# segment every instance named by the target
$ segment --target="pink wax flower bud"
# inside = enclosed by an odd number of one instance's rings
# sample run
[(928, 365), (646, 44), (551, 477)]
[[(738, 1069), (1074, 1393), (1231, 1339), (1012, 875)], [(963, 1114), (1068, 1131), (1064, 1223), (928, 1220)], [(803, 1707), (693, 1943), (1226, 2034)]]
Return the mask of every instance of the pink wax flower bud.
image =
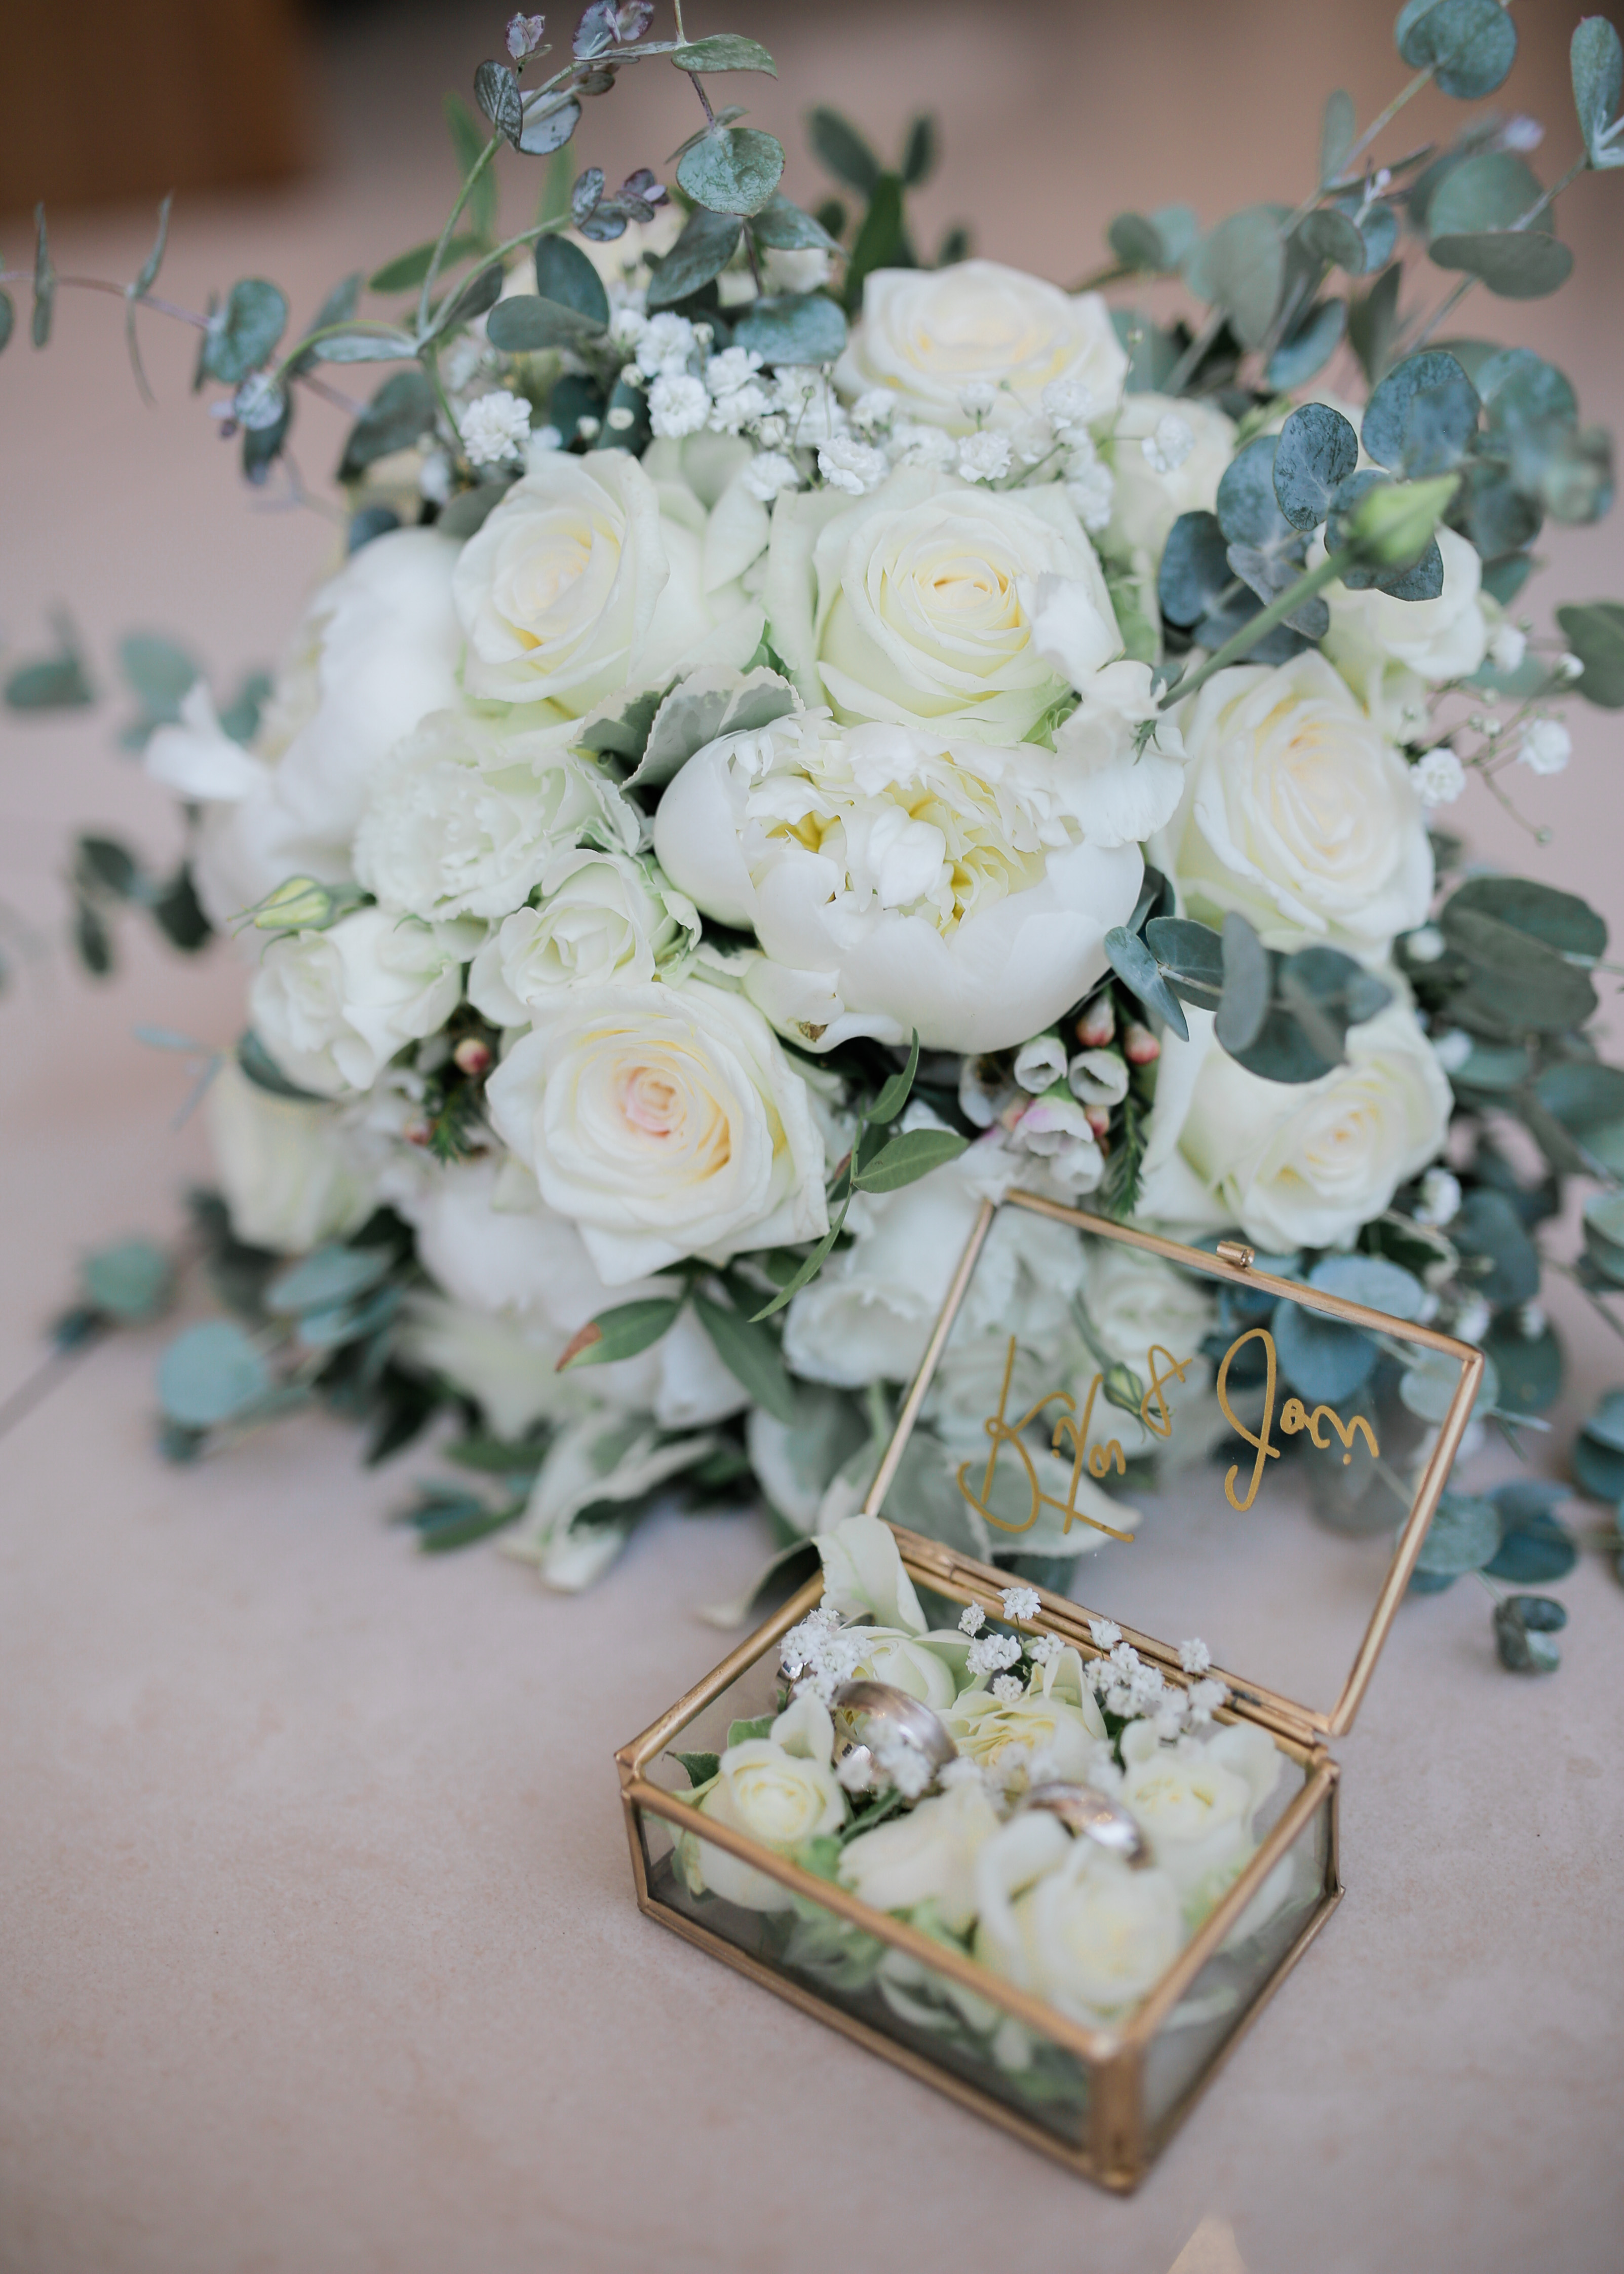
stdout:
[(1114, 1002), (1109, 990), (1104, 990), (1090, 1002), (1076, 1023), (1075, 1033), (1078, 1042), (1085, 1048), (1096, 1048), (1109, 1043), (1115, 1036), (1116, 1019)]
[(1126, 1028), (1124, 1042), (1124, 1051), (1131, 1065), (1140, 1066), (1154, 1063), (1160, 1058), (1162, 1046), (1158, 1039), (1144, 1026), (1137, 1022), (1131, 1022)]
[(467, 1036), (458, 1043), (453, 1053), (454, 1064), (466, 1075), (476, 1078), (485, 1074), (493, 1062), (493, 1055), (488, 1044), (476, 1036)]

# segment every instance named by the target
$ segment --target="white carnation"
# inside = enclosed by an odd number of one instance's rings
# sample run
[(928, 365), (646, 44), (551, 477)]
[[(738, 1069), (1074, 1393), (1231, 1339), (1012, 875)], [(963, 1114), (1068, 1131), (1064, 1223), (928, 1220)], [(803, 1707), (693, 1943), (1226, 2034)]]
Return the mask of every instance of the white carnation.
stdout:
[(402, 1045), (437, 1032), (449, 1016), (462, 993), (462, 967), (472, 945), (455, 925), (432, 925), (372, 907), (346, 916), (328, 930), (284, 936), (270, 943), (249, 993), (252, 1026), (283, 1072), (300, 1088), (325, 1096), (369, 1088)]

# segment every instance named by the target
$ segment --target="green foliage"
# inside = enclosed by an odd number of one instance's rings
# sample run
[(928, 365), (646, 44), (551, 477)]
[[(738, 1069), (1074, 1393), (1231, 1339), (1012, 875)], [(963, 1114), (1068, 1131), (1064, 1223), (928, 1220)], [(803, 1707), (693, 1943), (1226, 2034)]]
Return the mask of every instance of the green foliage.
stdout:
[(751, 231), (759, 245), (779, 250), (818, 249), (832, 252), (839, 251), (838, 239), (820, 221), (808, 214), (779, 192), (776, 192), (751, 220)]
[(330, 1243), (314, 1250), (271, 1280), (263, 1295), (264, 1306), (271, 1314), (291, 1315), (336, 1308), (374, 1289), (389, 1274), (393, 1259), (389, 1249), (379, 1246), (350, 1247)]
[(1115, 927), (1106, 934), (1103, 945), (1112, 968), (1129, 991), (1148, 1008), (1160, 1016), (1180, 1040), (1189, 1040), (1188, 1024), (1177, 998), (1168, 983), (1146, 942), (1124, 927)]
[(1433, 237), (1429, 245), (1429, 257), (1441, 268), (1470, 271), (1498, 297), (1518, 299), (1546, 297), (1565, 283), (1573, 268), (1573, 253), (1557, 239), (1530, 228), (1525, 230), (1462, 234)]
[[(447, 92), (441, 103), (461, 179), (466, 182), (483, 156), (486, 140), (471, 112), (457, 94)], [(481, 246), (496, 242), (498, 215), (498, 185), (493, 169), (487, 165), (475, 184), (464, 208), (471, 234)]]
[(681, 1766), (688, 1777), (691, 1790), (698, 1790), (710, 1782), (719, 1773), (720, 1757), (713, 1752), (673, 1751), (672, 1757)]
[(880, 175), (868, 207), (857, 234), (847, 266), (845, 297), (847, 312), (854, 314), (861, 309), (863, 285), (868, 275), (881, 269), (911, 264), (904, 222), (904, 188), (900, 176), (889, 172)]
[(1573, 34), (1570, 50), (1571, 72), (1575, 108), (1587, 155), (1591, 167), (1601, 171), (1624, 166), (1624, 148), (1620, 143), (1620, 104), (1624, 85), (1624, 48), (1613, 26), (1604, 17), (1583, 18)]
[(1503, 1599), (1493, 1612), (1493, 1629), (1500, 1661), (1508, 1671), (1530, 1673), (1554, 1672), (1560, 1665), (1560, 1651), (1552, 1638), (1567, 1624), (1567, 1612), (1560, 1604), (1547, 1597), (1519, 1593)]
[(86, 1302), (100, 1314), (123, 1324), (141, 1324), (160, 1314), (169, 1306), (174, 1289), (174, 1269), (170, 1258), (153, 1242), (133, 1239), (93, 1253), (80, 1264), (80, 1283)]
[(793, 1423), (796, 1417), (795, 1397), (775, 1336), (760, 1322), (740, 1309), (720, 1304), (696, 1290), (691, 1297), (695, 1313), (722, 1361), (749, 1392), (753, 1400), (781, 1422)]
[[(743, 223), (737, 215), (712, 213), (702, 206), (695, 207), (677, 241), (661, 260), (651, 279), (646, 302), (650, 312), (673, 307), (710, 282), (726, 267), (740, 242)], [(774, 198), (757, 218), (762, 221), (781, 200)]]
[(1194, 211), (1186, 206), (1176, 205), (1156, 209), (1147, 216), (1132, 211), (1116, 217), (1106, 233), (1111, 249), (1121, 267), (1150, 275), (1171, 274), (1177, 271), (1197, 245), (1201, 231)]
[(1390, 371), (1372, 393), (1362, 423), (1361, 438), (1369, 456), (1408, 481), (1443, 473), (1459, 463), (1477, 433), (1480, 406), (1478, 395), (1455, 357), (1442, 350), (1430, 350), (1407, 358)]
[(249, 278), (233, 284), (223, 309), (214, 312), (204, 335), (193, 384), (199, 388), (207, 377), (236, 388), (268, 359), (285, 331), (289, 312), (287, 299), (278, 287), (262, 279)]
[(499, 302), (490, 312), (486, 329), (491, 343), (505, 353), (529, 353), (553, 348), (579, 348), (602, 337), (603, 325), (569, 306), (538, 296), (515, 295)]
[(599, 329), (607, 326), (611, 310), (605, 288), (590, 259), (563, 237), (551, 236), (541, 238), (535, 246), (533, 259), (538, 292), (545, 300), (573, 310)]
[(581, 118), (581, 104), (572, 96), (553, 95), (528, 109), (516, 147), (528, 155), (550, 155), (561, 150), (573, 136)]
[(1441, 1497), (1424, 1540), (1417, 1567), (1432, 1575), (1451, 1577), (1483, 1569), (1500, 1550), (1503, 1522), (1499, 1508), (1488, 1498), (1446, 1492)]
[(98, 697), (71, 622), (64, 614), (57, 616), (56, 623), (59, 644), (56, 653), (17, 666), (6, 676), (4, 697), (7, 707), (19, 712), (79, 708), (93, 705)]
[[(1447, 174), (1429, 202), (1425, 225), (1430, 237), (1510, 230), (1540, 200), (1541, 185), (1524, 159), (1508, 151), (1489, 150), (1468, 157)], [(1549, 233), (1554, 225), (1548, 210), (1530, 225)]]
[(674, 1322), (681, 1306), (680, 1300), (667, 1298), (649, 1298), (618, 1306), (596, 1316), (575, 1337), (559, 1362), (559, 1372), (612, 1362), (635, 1355), (659, 1340)]
[(834, 109), (821, 105), (808, 114), (808, 134), (814, 151), (827, 170), (868, 201), (876, 193), (882, 171), (880, 162), (858, 130)]
[(1202, 301), (1222, 309), (1242, 345), (1256, 349), (1267, 339), (1279, 301), (1285, 274), (1286, 252), (1280, 229), (1282, 212), (1273, 206), (1253, 206), (1229, 217), (1199, 242), (1186, 260), (1185, 274), (1191, 290)]
[(844, 350), (846, 339), (846, 321), (837, 302), (819, 292), (756, 298), (743, 310), (733, 328), (733, 344), (759, 353), (769, 365), (821, 365), (834, 361)]
[(1395, 41), (1402, 57), (1414, 71), (1433, 67), (1436, 84), (1444, 94), (1461, 100), (1476, 101), (1493, 92), (1507, 78), (1517, 52), (1517, 34), (1513, 18), (1498, 0), (1408, 0), (1396, 20)]
[(215, 1320), (187, 1329), (162, 1354), (156, 1384), (162, 1410), (167, 1419), (192, 1429), (207, 1429), (243, 1415), (267, 1397), (273, 1384), (267, 1362), (242, 1329), (228, 1321)]
[(413, 445), (434, 426), (435, 405), (432, 385), (425, 373), (415, 365), (386, 379), (357, 418), (347, 437), (337, 470), (337, 479), (351, 483), (377, 461)]
[(1557, 608), (1557, 621), (1571, 651), (1584, 666), (1575, 690), (1601, 708), (1624, 709), (1624, 605), (1613, 601), (1599, 601), (1583, 605), (1573, 604)]
[(36, 240), (33, 282), (34, 297), (31, 320), (31, 341), (36, 350), (48, 344), (53, 317), (56, 277), (51, 260), (43, 204), (35, 208)]
[(1398, 325), (1398, 301), (1402, 278), (1402, 264), (1395, 264), (1384, 272), (1365, 293), (1350, 305), (1347, 328), (1350, 342), (1369, 383), (1375, 384), (1388, 368)]
[(1306, 532), (1327, 518), (1333, 493), (1357, 466), (1359, 440), (1348, 420), (1325, 404), (1309, 404), (1291, 412), (1280, 433), (1272, 464), (1273, 488), (1282, 514), (1293, 528)]
[(944, 1128), (919, 1128), (891, 1138), (871, 1158), (852, 1171), (852, 1183), (858, 1190), (882, 1194), (899, 1189), (956, 1158), (966, 1148), (967, 1140), (957, 1132)]
[(1357, 118), (1353, 100), (1344, 90), (1337, 89), (1327, 97), (1322, 116), (1320, 145), (1320, 177), (1322, 188), (1340, 180), (1357, 138)]
[(721, 34), (703, 38), (676, 48), (671, 54), (671, 63), (680, 70), (702, 75), (735, 71), (756, 72), (777, 77), (776, 66), (769, 51), (755, 40), (739, 34)]
[[(367, 278), (367, 289), (379, 294), (393, 294), (418, 290), (429, 274), (436, 244), (431, 239), (380, 266)], [(481, 249), (483, 240), (471, 234), (458, 234), (448, 241), (441, 265), (441, 274), (456, 266)]]
[(1348, 324), (1348, 305), (1342, 299), (1312, 302), (1280, 347), (1269, 358), (1264, 376), (1271, 391), (1290, 392), (1302, 387), (1328, 362), (1343, 338)]
[(474, 80), (476, 99), (485, 117), (514, 147), (517, 148), (523, 124), (523, 110), (518, 82), (511, 67), (498, 61), (485, 60), (477, 66)]
[(777, 189), (785, 163), (783, 148), (774, 137), (757, 129), (732, 126), (708, 134), (689, 147), (677, 165), (677, 182), (692, 200), (717, 213), (751, 215), (766, 205)]

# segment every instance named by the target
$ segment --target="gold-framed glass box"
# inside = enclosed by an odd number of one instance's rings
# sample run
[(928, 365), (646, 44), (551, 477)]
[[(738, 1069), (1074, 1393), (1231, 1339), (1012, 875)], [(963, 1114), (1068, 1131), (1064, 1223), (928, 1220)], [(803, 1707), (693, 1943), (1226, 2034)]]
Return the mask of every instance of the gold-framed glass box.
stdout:
[[(695, 1881), (681, 1852), (698, 1821), (675, 1751), (724, 1752), (732, 1724), (772, 1713), (784, 1701), (778, 1645), (823, 1597), (817, 1575), (617, 1758), (639, 1904), (652, 1918), (1095, 2182), (1125, 2191), (1139, 2183), (1203, 2084), (1341, 1901), (1337, 1831), (1339, 1767), (1327, 1742), (1350, 1728), (1412, 1574), (1483, 1382), (1482, 1353), (1417, 1322), (1337, 1293), (1335, 1270), (1317, 1285), (1271, 1271), (1238, 1241), (1207, 1253), (1019, 1191), (982, 1209), (861, 1506), (892, 1523), (905, 1570), (944, 1626), (972, 1604), (996, 1621), (1011, 1577), (985, 1554), (1087, 1539), (1070, 1585), (1086, 1604), (1042, 1589), (1030, 1628), (1098, 1659), (1115, 1630), (1170, 1683), (1189, 1685), (1179, 1640), (1201, 1635), (1229, 1693), (1215, 1719), (1266, 1731), (1284, 1766), (1255, 1825), (1256, 1852), (1146, 1995), (1091, 2027), (981, 1963), (966, 1944), (864, 1902), (847, 1886), (726, 1824), (704, 1818), (704, 1842), (753, 1873), (754, 1908)], [(1085, 1278), (1071, 1343), (1008, 1334), (1010, 1263), (1034, 1239), (1081, 1241), (1090, 1272), (1137, 1255), (1150, 1271), (1212, 1299), (1205, 1357), (1148, 1341), (1140, 1363), (1113, 1358), (1089, 1324)], [(932, 1505), (959, 1503), (931, 1538), (895, 1521), (910, 1448), (929, 1461)], [(1280, 1349), (1299, 1352), (1317, 1337), (1318, 1378), (1350, 1380), (1347, 1395), (1312, 1404), (1295, 1394)], [(1192, 1457), (1141, 1494), (1147, 1449), (1165, 1454), (1184, 1429)], [(984, 1383), (975, 1442), (937, 1413), (949, 1378), (961, 1414)], [(989, 1272), (1000, 1273), (1002, 1310), (977, 1300)]]

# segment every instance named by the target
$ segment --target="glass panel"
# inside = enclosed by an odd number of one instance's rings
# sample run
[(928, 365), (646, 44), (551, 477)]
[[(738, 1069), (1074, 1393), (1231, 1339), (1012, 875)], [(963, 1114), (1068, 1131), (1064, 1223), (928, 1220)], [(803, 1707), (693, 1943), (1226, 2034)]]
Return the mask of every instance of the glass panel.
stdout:
[(1227, 1942), (1205, 1965), (1147, 2048), (1144, 2073), (1144, 2115), (1152, 2153), (1155, 2151), (1184, 2102), (1273, 1979), (1297, 1939), (1331, 1898), (1326, 1886), (1329, 1849), (1331, 1796), (1328, 1791), (1268, 1876)]
[[(680, 1846), (668, 1822), (639, 1810), (651, 1898), (665, 1909), (699, 1924), (772, 1972), (815, 1992), (822, 2003), (860, 2020), (876, 2031), (1028, 2118), (1072, 2147), (1079, 2145), (1090, 2091), (1086, 2068), (1072, 2053), (951, 1982), (940, 1970), (894, 1949), (839, 1918), (818, 1901), (793, 1897), (760, 1874), (752, 1887), (745, 1867), (684, 1834)], [(752, 1902), (735, 1901), (703, 1884), (710, 1857), (723, 1866), (716, 1874)]]
[[(1009, 1202), (996, 1216), (882, 1513), (980, 1558), (1009, 1553), (1055, 1561), (1048, 1580), (1100, 1613), (1165, 1641), (1199, 1637), (1225, 1670), (1324, 1713), (1335, 1704), (1351, 1668), (1462, 1373), (1462, 1360), (1426, 1347), (1395, 1314), (1372, 1330), (1335, 1314), (1339, 1295), (1393, 1312), (1425, 1306), (1422, 1284), (1391, 1262), (1351, 1255), (1323, 1258), (1295, 1299), (1215, 1278), (1199, 1263), (1168, 1260)], [(1303, 1265), (1294, 1257), (1258, 1261), (1282, 1278)]]

